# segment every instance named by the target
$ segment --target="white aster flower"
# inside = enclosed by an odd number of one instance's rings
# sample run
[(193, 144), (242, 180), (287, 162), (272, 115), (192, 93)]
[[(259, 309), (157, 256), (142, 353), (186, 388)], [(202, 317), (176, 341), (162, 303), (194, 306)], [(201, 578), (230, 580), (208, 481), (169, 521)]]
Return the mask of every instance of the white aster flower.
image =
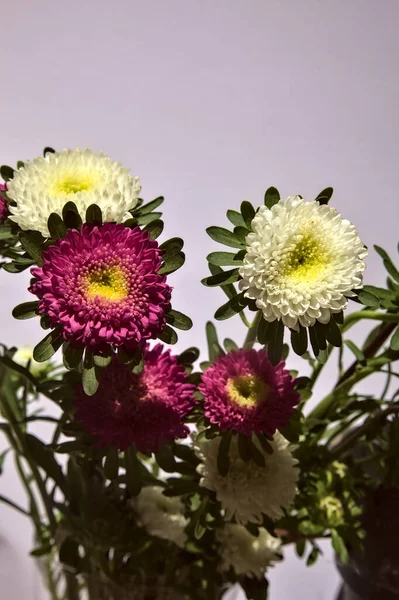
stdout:
[(265, 319), (270, 322), (281, 319), (284, 325), (298, 331), (299, 324), (305, 327), (313, 326), (317, 320), (328, 324), (332, 313), (339, 313), (347, 306), (349, 297), (354, 295), (352, 290), (361, 287), (365, 264), (363, 260), (367, 255), (367, 250), (361, 241), (354, 226), (347, 220), (341, 218), (337, 210), (316, 201), (308, 202), (295, 195), (279, 202), (269, 209), (265, 206), (260, 207), (252, 222), (252, 231), (246, 238), (247, 250), (240, 272), (242, 279), (239, 284), (241, 290), (245, 290), (245, 296), (256, 301), (256, 305), (263, 313)]
[(188, 521), (184, 516), (183, 511), (184, 507), (182, 501), (177, 497), (167, 497), (163, 495), (161, 486), (155, 486), (151, 487), (144, 487), (138, 496), (132, 503), (139, 517), (142, 524), (146, 529), (150, 535), (171, 541), (181, 548), (184, 546), (187, 537), (185, 531)]
[(104, 222), (112, 221), (121, 222), (131, 216), (128, 212), (136, 206), (141, 188), (138, 178), (130, 175), (128, 170), (119, 163), (113, 161), (102, 153), (96, 153), (88, 149), (76, 148), (53, 153), (47, 153), (45, 157), (39, 157), (25, 163), (25, 165), (14, 172), (13, 179), (7, 183), (9, 197), (16, 202), (16, 206), (9, 205), (9, 209), (12, 214), (9, 218), (20, 226), (24, 230), (35, 230), (48, 237), (49, 233), (47, 225), (48, 218), (53, 211), (61, 216), (64, 205), (69, 201), (74, 201), (84, 222), (86, 210), (90, 205), (95, 204), (101, 208)]
[(287, 440), (277, 431), (271, 443), (274, 452), (268, 455), (254, 438), (254, 442), (265, 458), (265, 467), (260, 467), (254, 461), (244, 462), (240, 457), (238, 449), (237, 437), (233, 436), (230, 446), (230, 467), (227, 476), (220, 475), (217, 466), (217, 459), (221, 437), (216, 437), (210, 440), (202, 440), (198, 443), (197, 452), (201, 460), (197, 470), (202, 477), (200, 485), (214, 491), (224, 510), (226, 520), (234, 519), (240, 524), (245, 524), (249, 522), (262, 523), (264, 514), (275, 520), (283, 516), (283, 509), (289, 507), (294, 500), (299, 472), (295, 465), (297, 461), (292, 457)]
[(217, 532), (217, 539), (221, 545), (220, 550), (222, 560), (221, 571), (227, 571), (232, 567), (237, 575), (244, 575), (261, 579), (263, 578), (266, 570), (273, 562), (281, 558), (280, 552), (282, 544), (281, 540), (273, 536), (264, 528), (259, 529), (259, 533), (257, 537), (252, 535), (244, 526), (236, 524), (229, 523), (221, 530)]
[(14, 362), (25, 368), (29, 367), (29, 371), (33, 376), (38, 378), (47, 374), (51, 370), (53, 366), (50, 361), (38, 362), (34, 360), (33, 355), (33, 347), (21, 347), (13, 354), (12, 359)]

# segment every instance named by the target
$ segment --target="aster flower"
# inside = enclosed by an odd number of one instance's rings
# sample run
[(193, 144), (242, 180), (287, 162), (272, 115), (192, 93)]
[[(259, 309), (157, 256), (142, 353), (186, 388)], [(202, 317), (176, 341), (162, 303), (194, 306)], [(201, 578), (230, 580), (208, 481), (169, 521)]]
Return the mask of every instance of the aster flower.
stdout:
[(220, 550), (222, 561), (222, 570), (227, 571), (232, 567), (237, 575), (245, 575), (259, 579), (263, 578), (267, 568), (275, 561), (281, 558), (279, 553), (282, 545), (281, 540), (271, 535), (268, 531), (263, 528), (259, 528), (259, 533), (257, 537), (253, 536), (246, 528), (239, 524), (227, 523), (223, 529), (217, 532), (217, 539), (221, 545)]
[(0, 221), (3, 221), (8, 217), (9, 213), (8, 204), (1, 192), (7, 191), (7, 186), (4, 184), (0, 184)]
[(183, 548), (187, 537), (184, 530), (188, 524), (188, 520), (183, 516), (184, 506), (179, 497), (166, 497), (162, 492), (162, 488), (157, 486), (143, 488), (137, 498), (133, 500), (133, 505), (137, 513), (142, 524), (146, 529), (150, 535), (171, 541), (181, 548)]
[(241, 349), (220, 357), (202, 374), (202, 382), (199, 388), (205, 399), (204, 406), (205, 415), (213, 424), (217, 424), (221, 431), (233, 430), (249, 437), (253, 433), (263, 433), (271, 437), (276, 430), (287, 425), (291, 415), (295, 412), (294, 407), (300, 401), (300, 396), (294, 389), (294, 382), (283, 360), (276, 366), (272, 366), (264, 350), (245, 350)]
[(348, 297), (355, 296), (352, 290), (361, 287), (367, 251), (360, 239), (355, 228), (348, 220), (342, 219), (337, 210), (326, 205), (320, 205), (318, 201), (306, 202), (299, 196), (292, 196), (277, 203), (270, 209), (265, 206), (260, 207), (252, 221), (251, 232), (246, 239), (246, 254), (239, 273), (242, 278), (238, 285), (247, 298), (254, 300), (268, 322), (282, 320), (283, 324), (298, 332), (300, 326), (311, 327), (317, 322), (328, 323), (332, 314), (342, 312), (348, 304)]
[(161, 252), (156, 241), (150, 241), (149, 233), (138, 228), (131, 229), (119, 224), (107, 223), (101, 227), (84, 225), (79, 232), (75, 230), (68, 232), (64, 238), (58, 240), (42, 254), (43, 266), (30, 270), (35, 279), (29, 290), (39, 298), (38, 313), (48, 315), (52, 327), (60, 326), (64, 340), (76, 347), (88, 347), (93, 350), (101, 351), (110, 346), (121, 347), (129, 351), (136, 349), (143, 340), (156, 337), (165, 327), (165, 313), (170, 310), (171, 287), (166, 284), (166, 277), (156, 274), (162, 262)]
[(76, 148), (53, 153), (47, 153), (45, 157), (39, 157), (25, 164), (14, 172), (13, 178), (8, 182), (8, 196), (16, 202), (16, 206), (10, 206), (11, 220), (16, 222), (23, 230), (36, 230), (48, 238), (49, 234), (47, 224), (50, 213), (56, 213), (61, 216), (64, 205), (70, 200), (76, 204), (79, 213), (84, 221), (87, 207), (93, 204), (98, 205), (102, 211), (104, 221), (120, 222), (130, 217), (129, 211), (136, 206), (141, 187), (138, 178), (130, 175), (128, 170), (101, 153), (96, 153), (88, 149)]
[(76, 420), (81, 421), (85, 431), (94, 436), (100, 448), (112, 446), (124, 451), (134, 443), (140, 452), (158, 452), (164, 440), (172, 440), (186, 437), (189, 430), (182, 420), (194, 406), (195, 402), (193, 395), (195, 386), (187, 381), (184, 367), (177, 362), (177, 357), (171, 354), (170, 350), (164, 351), (162, 344), (158, 344), (151, 350), (147, 345), (144, 350), (144, 368), (140, 374), (134, 374), (130, 368), (114, 358), (110, 365), (103, 370), (101, 384), (94, 395), (88, 396), (84, 393), (83, 388), (79, 387), (75, 404), (76, 408)]
[(233, 436), (230, 446), (230, 467), (227, 475), (223, 476), (218, 472), (217, 461), (221, 437), (216, 437), (210, 440), (205, 440), (198, 443), (197, 452), (201, 460), (197, 470), (202, 477), (200, 485), (214, 491), (224, 510), (226, 519), (231, 521), (234, 517), (239, 524), (245, 524), (249, 522), (262, 523), (264, 514), (275, 520), (283, 516), (283, 509), (287, 509), (294, 500), (299, 472), (295, 465), (297, 461), (293, 458), (289, 449), (287, 440), (277, 431), (271, 444), (273, 451), (272, 455), (264, 452), (257, 440), (253, 441), (264, 456), (265, 466), (261, 467), (252, 461), (244, 462), (240, 457), (238, 447), (237, 436)]

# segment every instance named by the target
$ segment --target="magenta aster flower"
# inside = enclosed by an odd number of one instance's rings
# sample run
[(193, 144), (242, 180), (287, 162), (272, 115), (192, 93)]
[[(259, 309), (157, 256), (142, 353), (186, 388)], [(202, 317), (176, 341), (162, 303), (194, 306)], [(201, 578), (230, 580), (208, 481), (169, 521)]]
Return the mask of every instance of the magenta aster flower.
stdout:
[(93, 396), (86, 396), (81, 386), (75, 402), (77, 420), (81, 421), (85, 430), (96, 438), (97, 444), (101, 447), (113, 446), (123, 451), (134, 443), (140, 452), (158, 451), (163, 441), (186, 437), (189, 430), (182, 420), (196, 403), (193, 397), (195, 386), (187, 381), (184, 367), (177, 362), (177, 357), (170, 354), (170, 350), (164, 351), (162, 344), (157, 344), (151, 351), (147, 345), (144, 350), (144, 370), (136, 376), (128, 366), (121, 363), (115, 358), (108, 367), (103, 370), (101, 385)]
[(156, 274), (162, 262), (161, 252), (156, 241), (150, 241), (149, 233), (138, 228), (130, 229), (121, 224), (106, 223), (101, 227), (84, 224), (80, 231), (72, 230), (42, 254), (44, 265), (40, 268), (33, 268), (31, 271), (36, 280), (28, 290), (39, 297), (39, 313), (48, 315), (52, 326), (61, 326), (64, 339), (77, 347), (86, 347), (100, 351), (111, 345), (129, 350), (137, 348), (143, 340), (156, 337), (165, 326), (165, 314), (170, 308), (171, 287), (166, 284), (166, 277)]
[(6, 191), (8, 189), (7, 188), (6, 184), (0, 184), (0, 221), (2, 221), (6, 219), (9, 213), (7, 201), (6, 200), (1, 193), (2, 191)]
[(218, 425), (221, 431), (233, 430), (249, 437), (253, 433), (263, 433), (270, 437), (279, 429), (287, 425), (291, 415), (295, 412), (293, 407), (299, 403), (300, 396), (294, 389), (294, 382), (283, 360), (276, 366), (271, 365), (268, 359), (266, 351), (253, 349), (248, 351), (241, 349), (221, 357), (203, 373), (199, 390), (203, 395), (205, 400), (204, 407), (205, 414), (211, 423)]

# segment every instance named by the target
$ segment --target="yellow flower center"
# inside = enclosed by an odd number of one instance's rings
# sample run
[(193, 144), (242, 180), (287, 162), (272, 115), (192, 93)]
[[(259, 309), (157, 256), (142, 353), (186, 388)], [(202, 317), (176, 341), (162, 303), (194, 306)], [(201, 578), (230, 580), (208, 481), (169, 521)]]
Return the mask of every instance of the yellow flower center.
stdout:
[(231, 378), (227, 381), (226, 388), (230, 400), (240, 406), (247, 407), (254, 407), (263, 402), (269, 394), (270, 388), (267, 384), (254, 375), (242, 375)]
[(330, 260), (330, 255), (326, 248), (319, 239), (315, 238), (311, 233), (306, 232), (298, 236), (299, 239), (293, 250), (289, 252), (282, 266), (281, 275), (295, 281), (300, 282), (311, 281), (320, 277), (323, 273)]
[(93, 270), (88, 277), (86, 293), (89, 298), (98, 297), (105, 300), (114, 301), (122, 300), (128, 296), (129, 289), (127, 279), (119, 267), (108, 267), (105, 269), (98, 268)]
[(96, 178), (93, 173), (82, 171), (84, 172), (67, 172), (63, 174), (60, 178), (58, 178), (54, 185), (54, 189), (56, 193), (74, 194), (81, 191), (86, 191), (92, 188), (96, 180)]

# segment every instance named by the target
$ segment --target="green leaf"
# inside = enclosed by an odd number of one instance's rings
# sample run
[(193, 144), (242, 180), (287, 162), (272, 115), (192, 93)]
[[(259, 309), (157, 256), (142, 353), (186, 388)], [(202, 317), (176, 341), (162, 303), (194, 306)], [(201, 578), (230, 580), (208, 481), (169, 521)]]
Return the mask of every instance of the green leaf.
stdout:
[(207, 257), (208, 262), (214, 265), (219, 266), (237, 266), (242, 265), (243, 262), (242, 259), (236, 259), (237, 254), (230, 252), (211, 252)]
[(249, 230), (247, 228), (243, 227), (235, 227), (234, 230), (234, 234), (237, 238), (241, 242), (243, 246), (246, 244), (246, 238), (249, 232)]
[(355, 343), (349, 340), (345, 340), (345, 344), (353, 353), (360, 364), (366, 364), (366, 359), (363, 352), (359, 349)]
[(209, 361), (213, 362), (218, 359), (218, 358), (223, 352), (219, 343), (216, 329), (213, 323), (209, 321), (206, 324), (206, 335), (208, 347)]
[(244, 298), (244, 294), (240, 293), (227, 301), (225, 304), (218, 308), (214, 315), (215, 319), (220, 320), (224, 320), (229, 318), (235, 315), (243, 310), (245, 306), (243, 303)]
[(250, 437), (251, 449), (251, 457), (254, 462), (259, 466), (263, 468), (264, 466), (265, 468), (265, 459), (263, 453), (258, 449), (257, 445), (253, 443), (253, 442)]
[(43, 151), (43, 156), (45, 157), (47, 153), (55, 153), (55, 150), (51, 147), (45, 147)]
[(252, 457), (252, 446), (251, 439), (239, 432), (238, 437), (238, 448), (240, 457), (244, 462), (248, 462)]
[(395, 331), (391, 339), (390, 345), (391, 349), (395, 351), (399, 351), (399, 326), (398, 326)]
[(56, 240), (65, 236), (67, 229), (65, 224), (63, 220), (59, 214), (55, 213), (51, 213), (48, 219), (47, 225), (49, 230), (50, 235), (52, 239)]
[(273, 335), (270, 337), (268, 345), (268, 357), (272, 365), (276, 366), (280, 362), (283, 348), (284, 328), (283, 321), (277, 320), (273, 322)]
[[(243, 201), (241, 204), (241, 213), (245, 223), (246, 228), (250, 230), (251, 230), (251, 224), (253, 219), (255, 215), (255, 210), (251, 203), (248, 201)], [(237, 225), (240, 226), (242, 225)]]
[(7, 448), (1, 453), (0, 454), (0, 476), (3, 472), (4, 468), (4, 464), (5, 458), (10, 449), (11, 448)]
[(296, 552), (298, 556), (298, 557), (302, 558), (305, 552), (306, 545), (306, 541), (305, 539), (301, 539), (296, 542)]
[(315, 200), (319, 201), (320, 205), (327, 204), (331, 198), (333, 194), (333, 188), (331, 187), (327, 187), (319, 193)]
[(223, 343), (224, 347), (226, 350), (226, 352), (230, 352), (238, 350), (238, 346), (232, 339), (228, 338), (226, 338)]
[(266, 207), (270, 209), (276, 204), (280, 201), (280, 195), (278, 190), (274, 187), (270, 187), (266, 190), (264, 198), (264, 203)]
[(96, 367), (94, 363), (94, 358), (92, 352), (86, 349), (83, 366), (82, 375), (82, 382), (84, 391), (86, 395), (91, 396), (95, 394), (99, 386), (99, 375)]
[(46, 543), (39, 547), (32, 550), (29, 554), (34, 557), (40, 557), (51, 553), (53, 548), (53, 547), (50, 543)]
[(338, 325), (334, 319), (330, 319), (329, 323), (325, 326), (324, 331), (327, 341), (331, 344), (336, 347), (342, 347), (342, 338), (341, 331)]
[(64, 206), (62, 212), (62, 217), (65, 224), (67, 228), (74, 229), (79, 229), (82, 224), (82, 219), (77, 208), (75, 203), (69, 200)]
[(267, 600), (268, 594), (268, 581), (263, 578), (259, 579), (250, 577), (244, 577), (240, 582), (243, 589), (246, 595), (247, 600)]
[(94, 365), (100, 368), (105, 368), (110, 364), (112, 359), (112, 355), (110, 354), (108, 355), (94, 355), (93, 359), (94, 361)]
[(179, 355), (177, 359), (180, 364), (191, 364), (197, 360), (199, 356), (199, 352), (198, 348), (192, 347), (190, 347)]
[(380, 306), (380, 302), (377, 296), (376, 296), (370, 292), (366, 291), (363, 289), (359, 291), (358, 296), (359, 301), (364, 305), (367, 306), (371, 308), (377, 308)]
[(86, 223), (94, 223), (101, 226), (102, 224), (102, 213), (101, 209), (98, 205), (94, 204), (92, 204), (87, 208), (85, 217)]
[(164, 227), (164, 224), (162, 220), (158, 219), (156, 219), (144, 227), (144, 230), (149, 232), (150, 236), (150, 239), (153, 240), (157, 239), (162, 232)]
[(319, 552), (317, 548), (315, 547), (314, 547), (309, 554), (306, 560), (306, 566), (311, 566), (316, 562), (319, 555)]
[(160, 468), (166, 472), (171, 473), (176, 472), (176, 462), (171, 447), (166, 443), (164, 443), (161, 448), (159, 452), (155, 454), (155, 458)]
[(327, 346), (326, 340), (325, 329), (325, 325), (321, 323), (318, 321), (316, 321), (313, 327), (315, 328), (317, 334), (319, 349), (320, 351), (326, 350)]
[(135, 447), (131, 445), (131, 447), (124, 451), (124, 463), (126, 471), (126, 482), (127, 488), (131, 496), (135, 497), (139, 494), (142, 488), (142, 480), (140, 466)]
[(228, 210), (226, 214), (227, 214), (227, 217), (234, 226), (246, 227), (245, 226), (245, 222), (243, 217), (239, 212), (232, 210)]
[(273, 454), (273, 449), (271, 445), (267, 439), (266, 438), (264, 434), (260, 433), (256, 435), (256, 439), (257, 438), (263, 450), (268, 454)]
[(386, 269), (390, 275), (395, 281), (399, 283), (399, 272), (395, 265), (389, 260), (389, 261), (384, 260), (383, 263)]
[(163, 275), (167, 275), (177, 270), (184, 264), (185, 260), (185, 254), (182, 252), (177, 253), (179, 254), (162, 256), (164, 261), (160, 269), (159, 268), (158, 274)]
[(336, 530), (332, 529), (331, 531), (332, 545), (336, 553), (339, 557), (341, 561), (345, 564), (348, 562), (349, 558), (348, 552), (342, 537), (338, 534)]
[(61, 543), (59, 550), (58, 557), (61, 564), (71, 568), (72, 569), (76, 569), (78, 565), (80, 560), (79, 551), (79, 546), (78, 542), (70, 537), (66, 537)]
[(308, 329), (310, 342), (311, 342), (312, 349), (315, 357), (318, 355), (320, 350), (318, 340), (317, 332), (315, 328), (316, 327), (309, 327)]
[(116, 479), (118, 477), (119, 467), (119, 454), (117, 448), (109, 448), (104, 462), (104, 472), (107, 478), (110, 480)]
[(63, 342), (63, 339), (61, 333), (61, 327), (59, 326), (53, 330), (39, 342), (36, 346), (33, 351), (33, 358), (38, 362), (44, 362), (50, 359), (61, 346)]
[(165, 343), (173, 345), (174, 344), (178, 341), (178, 337), (176, 332), (170, 326), (166, 325), (162, 332), (158, 336), (159, 339)]
[(149, 212), (151, 213), (141, 215), (136, 217), (139, 225), (143, 226), (144, 225), (148, 225), (157, 220), (160, 220), (160, 217), (162, 217), (162, 212)]
[(259, 343), (267, 346), (269, 339), (271, 333), (274, 326), (272, 322), (271, 324), (262, 317), (260, 321), (259, 322), (257, 332), (257, 338)]
[(184, 243), (181, 238), (176, 237), (168, 240), (164, 242), (160, 245), (160, 249), (162, 250), (163, 254), (163, 258), (165, 261), (165, 256), (169, 258), (178, 254), (179, 254), (183, 247)]
[(30, 434), (25, 434), (25, 440), (28, 451), (30, 455), (38, 466), (43, 469), (47, 476), (53, 480), (63, 492), (65, 492), (66, 484), (64, 475), (60, 466), (56, 460), (53, 454), (41, 440)]
[(21, 320), (28, 319), (34, 317), (38, 315), (38, 305), (39, 305), (38, 301), (33, 301), (31, 302), (26, 302), (18, 305), (13, 309), (12, 314), (15, 319)]
[(13, 371), (22, 376), (29, 381), (34, 385), (36, 385), (36, 381), (35, 379), (28, 369), (22, 366), (15, 362), (8, 356), (2, 356), (0, 359), (0, 363), (4, 365), (7, 368)]
[(137, 349), (134, 355), (134, 359), (133, 360), (129, 365), (130, 366), (133, 373), (133, 374), (138, 375), (143, 371), (144, 365), (144, 357), (142, 353), (139, 349)]
[(228, 246), (235, 248), (243, 248), (244, 244), (238, 240), (235, 234), (224, 228), (215, 226), (210, 226), (206, 230), (209, 236), (215, 241)]
[(297, 355), (302, 355), (306, 352), (308, 345), (308, 336), (306, 328), (299, 325), (299, 333), (291, 329), (291, 341), (292, 347), (294, 351)]
[(223, 477), (227, 476), (230, 466), (230, 446), (232, 438), (232, 432), (231, 430), (221, 435), (221, 438), (218, 450), (217, 463), (217, 467), (219, 474), (223, 476)]
[(236, 269), (232, 269), (227, 271), (223, 271), (214, 275), (208, 277), (201, 280), (201, 283), (206, 286), (212, 287), (228, 285), (228, 284), (233, 283), (237, 281), (239, 277), (239, 271), (236, 267)]
[(63, 349), (63, 364), (68, 370), (72, 370), (78, 367), (82, 360), (83, 354), (83, 348), (76, 348), (69, 344), (65, 342)]
[(30, 232), (22, 231), (18, 233), (18, 238), (21, 244), (24, 249), (39, 266), (43, 266), (42, 255), (42, 248), (44, 240), (40, 233), (36, 232)]
[(133, 211), (135, 215), (139, 215), (139, 216), (147, 214), (151, 212), (156, 208), (162, 204), (164, 200), (164, 197), (160, 196), (162, 197), (158, 197), (151, 201), (146, 204), (142, 205), (138, 210)]
[(166, 315), (166, 322), (175, 327), (182, 330), (190, 330), (193, 324), (191, 319), (187, 316), (180, 312), (172, 309)]
[(4, 181), (7, 182), (13, 179), (14, 173), (14, 169), (11, 167), (6, 165), (2, 165), (0, 168), (0, 174)]

